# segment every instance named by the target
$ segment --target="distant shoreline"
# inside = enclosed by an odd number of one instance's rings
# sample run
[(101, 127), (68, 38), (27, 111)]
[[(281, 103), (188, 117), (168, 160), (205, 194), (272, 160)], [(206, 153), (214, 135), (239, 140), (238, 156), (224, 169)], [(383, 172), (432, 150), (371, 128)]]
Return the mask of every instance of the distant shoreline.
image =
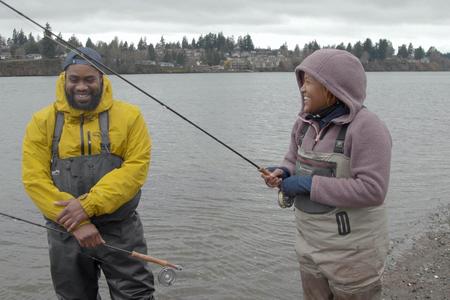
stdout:
[[(61, 59), (40, 59), (38, 60), (0, 60), (0, 77), (44, 76), (57, 76), (61, 71)], [(445, 72), (450, 71), (450, 66), (443, 64), (439, 64), (431, 62), (423, 62), (412, 60), (390, 60), (386, 61), (371, 61), (362, 64), (367, 72)], [(161, 67), (159, 66), (145, 67), (141, 65), (136, 65), (136, 72), (120, 72), (120, 74), (172, 74), (201, 73), (241, 73), (252, 72), (256, 73), (261, 72), (293, 72), (295, 69), (283, 69), (279, 68), (275, 69), (243, 70), (237, 70), (217, 68), (221, 66), (204, 66), (197, 68), (175, 67)]]

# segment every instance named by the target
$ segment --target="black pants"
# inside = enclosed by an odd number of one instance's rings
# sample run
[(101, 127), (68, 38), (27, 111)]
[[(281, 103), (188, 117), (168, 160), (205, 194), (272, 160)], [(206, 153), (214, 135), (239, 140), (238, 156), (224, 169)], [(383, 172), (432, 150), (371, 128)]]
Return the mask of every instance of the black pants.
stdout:
[[(52, 279), (57, 298), (61, 300), (96, 300), (100, 299), (98, 292), (98, 280), (100, 276), (100, 269), (104, 272), (112, 300), (125, 299), (136, 299), (143, 300), (153, 299), (154, 285), (153, 275), (147, 263), (135, 259), (124, 253), (102, 246), (95, 248), (81, 248), (73, 236), (48, 230), (48, 237), (51, 271)], [(135, 251), (146, 254), (147, 248), (143, 233), (142, 225), (139, 217), (136, 213), (121, 222), (110, 222), (97, 226), (102, 238), (110, 245), (131, 251)], [(58, 224), (48, 221), (47, 226), (64, 230)]]

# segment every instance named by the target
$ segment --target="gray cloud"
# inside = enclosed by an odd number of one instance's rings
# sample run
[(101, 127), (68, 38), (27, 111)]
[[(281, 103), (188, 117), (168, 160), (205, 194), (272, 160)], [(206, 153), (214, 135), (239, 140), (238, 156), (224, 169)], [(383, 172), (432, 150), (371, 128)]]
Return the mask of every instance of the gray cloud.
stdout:
[[(125, 40), (147, 36), (150, 40), (162, 35), (179, 39), (184, 35), (193, 37), (210, 32), (223, 31), (225, 35), (237, 35), (251, 34), (256, 45), (277, 47), (287, 40), (289, 47), (315, 39), (322, 44), (333, 44), (339, 42), (352, 42), (370, 37), (374, 40), (381, 38), (388, 38), (395, 44), (412, 41), (414, 45), (434, 46), (444, 51), (450, 51), (450, 42), (446, 40), (450, 29), (450, 2), (443, 0), (418, 1), (391, 1), (382, 0), (366, 1), (349, 0), (335, 1), (329, 0), (319, 1), (288, 0), (282, 1), (233, 0), (224, 1), (202, 0), (181, 1), (177, 0), (151, 1), (91, 1), (82, 0), (74, 1), (38, 0), (34, 1), (16, 0), (9, 0), (14, 6), (40, 23), (49, 22), (56, 33), (61, 32), (65, 38), (73, 34), (85, 38), (89, 36), (101, 38), (105, 41), (110, 41), (116, 35)], [(0, 4), (0, 35), (10, 36), (13, 28), (23, 28), (25, 32), (36, 32), (40, 31)]]

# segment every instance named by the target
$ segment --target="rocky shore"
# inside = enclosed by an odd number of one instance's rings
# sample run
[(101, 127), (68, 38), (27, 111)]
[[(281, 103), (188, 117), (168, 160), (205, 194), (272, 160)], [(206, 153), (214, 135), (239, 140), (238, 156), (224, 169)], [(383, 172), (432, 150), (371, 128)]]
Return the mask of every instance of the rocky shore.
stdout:
[[(399, 257), (392, 260), (387, 266), (384, 279), (384, 284), (383, 299), (387, 300), (414, 299), (422, 299), (445, 300), (450, 299), (450, 205), (447, 206), (430, 216), (430, 225), (424, 233), (413, 240), (410, 248)], [(396, 246), (391, 244), (391, 248)]]

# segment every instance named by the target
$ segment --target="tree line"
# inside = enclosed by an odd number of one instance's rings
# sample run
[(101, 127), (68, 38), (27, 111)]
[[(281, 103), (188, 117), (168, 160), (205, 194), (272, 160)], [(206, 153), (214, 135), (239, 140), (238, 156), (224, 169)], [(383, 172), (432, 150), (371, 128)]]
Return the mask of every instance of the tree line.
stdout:
[[(100, 52), (108, 65), (115, 66), (120, 71), (127, 72), (131, 66), (137, 62), (146, 60), (158, 62), (168, 62), (182, 66), (187, 64), (187, 51), (201, 50), (201, 62), (208, 65), (220, 65), (232, 51), (257, 51), (250, 35), (240, 36), (236, 39), (232, 36), (226, 36), (221, 32), (217, 34), (211, 33), (194, 38), (190, 41), (185, 37), (179, 42), (166, 42), (163, 36), (156, 45), (147, 42), (145, 37), (140, 39), (137, 45), (120, 40), (117, 36), (109, 43), (99, 41), (94, 43), (89, 37), (84, 44), (73, 34), (67, 41), (76, 47), (83, 46), (93, 48)], [(290, 59), (292, 65), (296, 65), (313, 52), (321, 48), (335, 48), (345, 50), (352, 53), (364, 63), (376, 61), (383, 61), (395, 58), (400, 59), (421, 60), (428, 57), (437, 56), (450, 59), (450, 53), (443, 54), (433, 47), (426, 50), (421, 46), (415, 47), (411, 43), (400, 45), (396, 50), (388, 39), (380, 39), (374, 42), (369, 38), (353, 43), (321, 46), (315, 41), (307, 42), (301, 49), (297, 43), (293, 50), (289, 50), (286, 42), (277, 49), (269, 49), (275, 54), (280, 54)], [(18, 30), (14, 29), (11, 37), (7, 38), (0, 35), (0, 48), (9, 49), (11, 57), (20, 57), (28, 54), (39, 53), (45, 58), (59, 57), (65, 54), (68, 50), (50, 40), (51, 26), (47, 23), (43, 34), (44, 38), (34, 37), (30, 32), (27, 36), (22, 29)]]

